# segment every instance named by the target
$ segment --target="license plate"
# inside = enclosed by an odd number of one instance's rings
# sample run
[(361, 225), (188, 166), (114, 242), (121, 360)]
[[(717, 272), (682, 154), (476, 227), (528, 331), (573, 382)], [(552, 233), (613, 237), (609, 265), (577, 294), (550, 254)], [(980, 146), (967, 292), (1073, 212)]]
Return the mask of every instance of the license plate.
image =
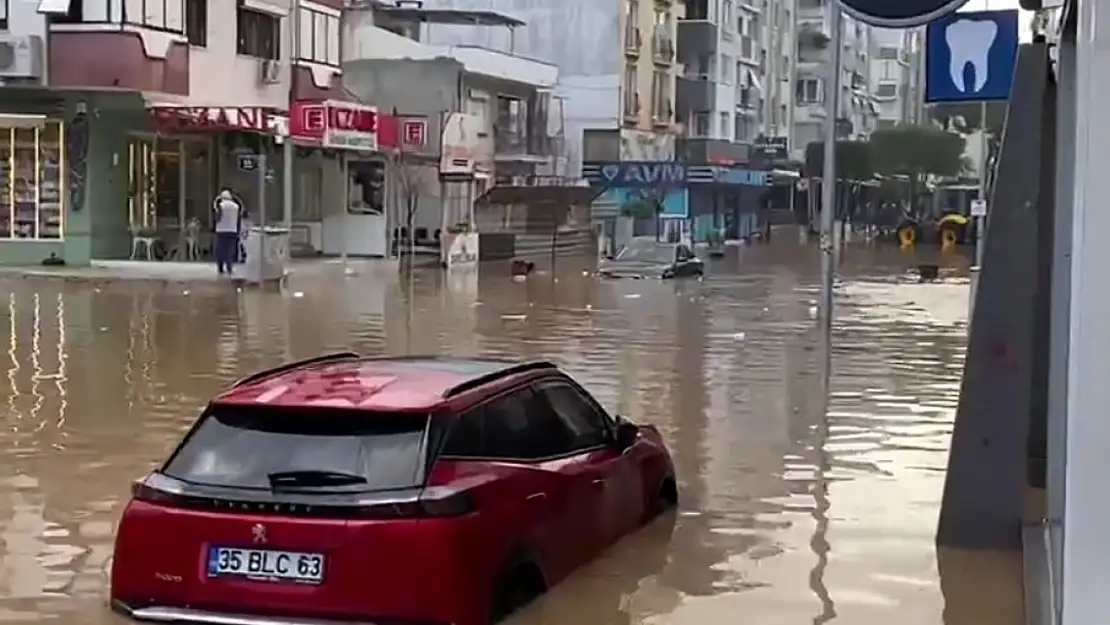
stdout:
[(263, 581), (286, 581), (311, 584), (323, 583), (325, 559), (324, 554), (211, 546), (208, 551), (207, 568), (209, 577), (236, 576)]

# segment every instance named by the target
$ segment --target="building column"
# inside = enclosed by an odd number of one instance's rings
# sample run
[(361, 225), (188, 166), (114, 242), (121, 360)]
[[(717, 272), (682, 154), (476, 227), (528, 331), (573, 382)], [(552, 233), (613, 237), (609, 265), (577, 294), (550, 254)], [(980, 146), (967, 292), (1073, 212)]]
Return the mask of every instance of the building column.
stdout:
[(1106, 525), (1110, 515), (1110, 491), (1106, 479), (1110, 441), (1110, 386), (1105, 379), (1110, 363), (1110, 291), (1107, 287), (1106, 267), (1110, 266), (1110, 245), (1105, 244), (1110, 228), (1110, 215), (1106, 202), (1105, 165), (1110, 162), (1110, 113), (1105, 104), (1110, 101), (1110, 0), (1082, 0), (1073, 8), (1078, 11), (1076, 51), (1076, 105), (1072, 139), (1075, 146), (1074, 189), (1071, 235), (1071, 279), (1068, 336), (1065, 445), (1066, 449), (1063, 554), (1062, 625), (1082, 625), (1106, 621), (1110, 608), (1110, 534)]

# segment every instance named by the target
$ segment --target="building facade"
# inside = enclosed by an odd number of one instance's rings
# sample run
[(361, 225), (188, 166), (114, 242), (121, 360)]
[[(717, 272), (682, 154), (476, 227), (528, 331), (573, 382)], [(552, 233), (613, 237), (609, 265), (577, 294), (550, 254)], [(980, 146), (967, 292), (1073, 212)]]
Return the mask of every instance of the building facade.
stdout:
[(556, 3), (539, 3), (522, 0), (434, 0), (424, 3), (426, 7), (504, 13), (526, 24), (515, 28), (493, 29), (469, 26), (437, 26), (429, 29), (428, 42), (478, 45), (557, 65), (560, 82), (553, 94), (563, 102), (568, 174), (577, 174), (583, 160), (598, 160), (598, 154), (584, 154), (591, 149), (616, 150), (622, 159), (671, 161), (675, 156), (676, 117), (675, 79), (678, 74), (676, 24), (683, 14), (683, 3), (678, 0), (568, 0)]
[(876, 102), (878, 111), (877, 128), (887, 128), (902, 124), (917, 124), (922, 111), (923, 95), (923, 47), (922, 42), (923, 32), (919, 29), (898, 30), (874, 28), (872, 32), (873, 46), (871, 61), (871, 91)]
[[(76, 2), (9, 3), (6, 32), (0, 33), (0, 45), (13, 51), (12, 61), (0, 70), (4, 85), (0, 99), (0, 168), (0, 264), (34, 264), (52, 257), (73, 265), (87, 264), (92, 258), (127, 258), (140, 229), (168, 257), (175, 252), (186, 222), (195, 218), (207, 224), (212, 196), (220, 186), (234, 186), (257, 217), (260, 199), (236, 169), (234, 154), (237, 149), (266, 150), (272, 145), (276, 119), (286, 116), (292, 100), (344, 99), (338, 53), (342, 0), (298, 1), (295, 15), (292, 0), (246, 0), (235, 4), (201, 0), (176, 0), (144, 5), (146, 10), (133, 14), (111, 0), (84, 0)], [(281, 217), (280, 192), (273, 192), (265, 203), (276, 219)], [(317, 174), (338, 176), (339, 167), (314, 159)], [(303, 207), (318, 212), (328, 200), (316, 198)]]
[(426, 42), (429, 27), (483, 24), (485, 28), (523, 26), (523, 22), (499, 13), (373, 4), (361, 10), (349, 10), (344, 28), (345, 87), (364, 101), (371, 102), (403, 119), (423, 120), (429, 140), (422, 148), (402, 153), (403, 162), (392, 168), (395, 185), (405, 197), (396, 199), (409, 211), (399, 222), (416, 230), (415, 239), (435, 241), (434, 233), (462, 223), (473, 224), (471, 210), (475, 200), (495, 184), (516, 182), (539, 176), (560, 176), (567, 166), (563, 157), (564, 134), (561, 102), (553, 97), (559, 78), (557, 66), (473, 44), (437, 44)]
[[(823, 126), (830, 107), (826, 85), (831, 57), (829, 45), (834, 26), (830, 14), (830, 0), (798, 0), (797, 56), (797, 74), (795, 80), (795, 99), (796, 105), (793, 152), (796, 158), (803, 158), (805, 145), (823, 139)], [(875, 128), (878, 116), (878, 107), (871, 91), (871, 68), (872, 40), (871, 27), (842, 13), (841, 26), (841, 86), (836, 114), (838, 136), (843, 139), (864, 138)]]

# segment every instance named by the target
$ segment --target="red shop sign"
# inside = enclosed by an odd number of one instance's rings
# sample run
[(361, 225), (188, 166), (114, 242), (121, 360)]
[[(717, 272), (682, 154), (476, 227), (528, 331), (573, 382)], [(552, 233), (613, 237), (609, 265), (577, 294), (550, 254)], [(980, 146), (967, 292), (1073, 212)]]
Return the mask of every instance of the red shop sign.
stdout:
[(323, 147), (362, 151), (378, 151), (378, 115), (376, 107), (355, 103), (334, 101), (314, 102), (298, 101), (293, 103), (290, 119), (290, 135), (297, 139), (319, 142)]
[(422, 117), (400, 117), (381, 113), (379, 117), (379, 144), (383, 149), (398, 150), (410, 150), (421, 151), (426, 147), (427, 135), (427, 120)]
[(173, 132), (221, 131), (238, 130), (270, 133), (270, 112), (262, 107), (205, 107), (162, 105), (155, 105), (150, 109), (158, 129), (162, 131)]

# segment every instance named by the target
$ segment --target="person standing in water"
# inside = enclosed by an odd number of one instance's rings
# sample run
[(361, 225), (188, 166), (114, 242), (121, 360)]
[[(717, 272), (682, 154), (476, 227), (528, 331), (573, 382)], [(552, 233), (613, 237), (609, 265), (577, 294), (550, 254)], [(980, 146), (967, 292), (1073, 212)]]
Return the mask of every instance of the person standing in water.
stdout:
[(241, 203), (236, 200), (230, 189), (225, 188), (220, 193), (213, 204), (214, 220), (213, 218), (215, 239), (214, 252), (218, 273), (231, 275), (233, 271), (233, 266), (238, 261), (240, 236), (241, 236), (243, 211)]

